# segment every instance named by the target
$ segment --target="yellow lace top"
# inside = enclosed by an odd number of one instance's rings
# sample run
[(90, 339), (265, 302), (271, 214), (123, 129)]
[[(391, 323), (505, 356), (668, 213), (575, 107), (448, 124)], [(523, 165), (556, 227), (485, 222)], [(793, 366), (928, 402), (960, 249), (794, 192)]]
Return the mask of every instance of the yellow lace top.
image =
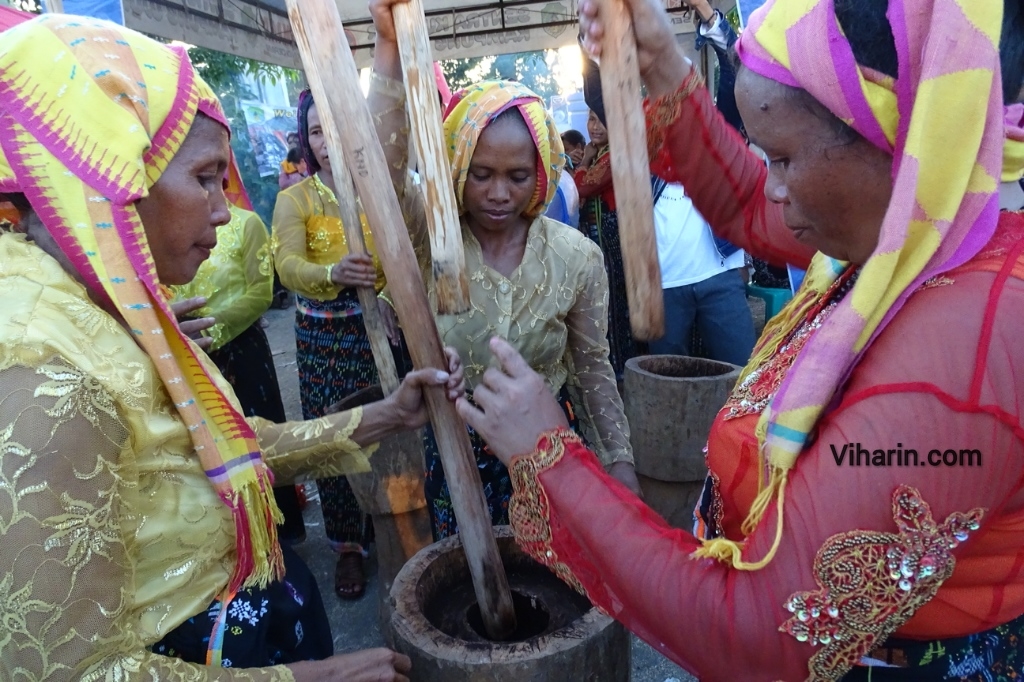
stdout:
[(262, 220), (253, 212), (231, 206), (231, 222), (217, 230), (218, 243), (208, 259), (201, 265), (193, 281), (188, 284), (171, 287), (178, 299), (203, 296), (208, 299), (207, 305), (192, 314), (196, 317), (214, 317), (218, 323), (204, 333), (213, 338), (212, 350), (218, 349), (255, 323), (270, 306), (273, 296), (273, 268), (269, 236)]
[[(188, 618), (205, 609), (226, 584), (234, 561), (235, 533), (232, 517), (206, 478), (187, 433), (149, 359), (122, 326), (89, 299), (86, 290), (25, 236), (0, 232), (0, 548), (0, 679), (169, 680), (289, 680), (292, 675), (283, 668), (245, 671), (197, 666), (150, 653), (146, 648)], [(279, 484), (303, 474), (320, 477), (367, 470), (373, 447), (362, 449), (348, 438), (361, 421), (361, 409), (311, 421), (280, 425), (249, 419)], [(230, 389), (210, 362), (208, 370), (232, 396)]]
[[(338, 262), (349, 252), (340, 217), (340, 210), (334, 193), (320, 181), (316, 174), (278, 193), (272, 225), (274, 260), (283, 285), (305, 297), (325, 301), (335, 300), (343, 288), (331, 281), (328, 268)], [(365, 243), (377, 269), (377, 291), (383, 289), (385, 283), (383, 270), (376, 256), (373, 237), (361, 212), (360, 217)]]

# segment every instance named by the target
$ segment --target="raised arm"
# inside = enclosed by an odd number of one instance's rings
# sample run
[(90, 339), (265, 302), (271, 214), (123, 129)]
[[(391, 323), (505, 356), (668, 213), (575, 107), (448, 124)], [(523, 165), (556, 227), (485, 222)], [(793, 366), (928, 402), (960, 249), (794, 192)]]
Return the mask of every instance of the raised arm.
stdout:
[[(650, 96), (646, 106), (648, 122), (648, 145), (652, 172), (666, 180), (684, 185), (695, 206), (717, 234), (757, 257), (776, 265), (790, 263), (805, 268), (814, 251), (795, 240), (783, 219), (781, 206), (768, 202), (763, 194), (767, 172), (763, 162), (747, 148), (744, 140), (716, 109), (711, 97), (692, 64), (680, 51), (667, 20), (663, 5), (652, 0), (629, 0), (641, 74)], [(585, 46), (592, 56), (599, 58), (604, 35), (594, 0), (582, 0), (580, 7), (581, 32)]]
[(785, 224), (781, 205), (769, 202), (764, 193), (767, 171), (765, 163), (747, 147), (745, 141), (716, 108), (708, 91), (692, 74), (674, 92), (645, 102), (648, 124), (648, 143), (653, 172), (668, 181), (682, 183), (695, 206), (717, 235), (746, 250), (754, 256), (775, 265), (791, 264), (805, 269), (814, 253), (813, 249), (797, 241)]
[(377, 0), (369, 4), (376, 31), (373, 68), (368, 103), (389, 168), (393, 185), (401, 203), (404, 217), (414, 247), (421, 264), (429, 263), (429, 242), (422, 194), (413, 182), (409, 167), (410, 124), (406, 104), (404, 79), (391, 10), (391, 6), (398, 0)]

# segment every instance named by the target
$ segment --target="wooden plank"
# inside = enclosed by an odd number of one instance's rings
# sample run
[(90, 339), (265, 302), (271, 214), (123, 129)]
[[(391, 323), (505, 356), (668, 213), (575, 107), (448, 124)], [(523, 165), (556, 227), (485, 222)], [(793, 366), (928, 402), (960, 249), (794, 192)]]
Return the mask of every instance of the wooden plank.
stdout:
[[(447, 366), (418, 265), (382, 149), (359, 84), (358, 75), (334, 1), (287, 0), (289, 14), (309, 82), (320, 82), (335, 120), (322, 118), (323, 125), (336, 127), (343, 142), (345, 160), (350, 166), (367, 216), (416, 368)], [(442, 386), (424, 392), (451, 495), (485, 627), (492, 639), (502, 640), (515, 630), (515, 614), (507, 581), (499, 555), (466, 427), (459, 419)], [(331, 88), (322, 87), (329, 80)]]
[(654, 340), (664, 336), (664, 309), (654, 221), (645, 121), (641, 96), (641, 82), (630, 16), (622, 0), (598, 0), (598, 10), (605, 30), (600, 67), (603, 99), (609, 136), (612, 172), (631, 326), (634, 337), (640, 340)]
[[(351, 253), (368, 253), (362, 231), (352, 177), (344, 160), (343, 148), (334, 126), (325, 126), (324, 130), (330, 158), (341, 160), (336, 164), (331, 165), (341, 217), (348, 247)], [(357, 291), (364, 324), (378, 372), (379, 380), (385, 396), (397, 390), (399, 382), (395, 361), (378, 306), (377, 294), (373, 287), (358, 287)], [(310, 87), (322, 120), (336, 121), (329, 108), (325, 93), (313, 91), (323, 88), (322, 82), (317, 82), (315, 87), (311, 80)]]
[(421, 0), (413, 0), (392, 7), (403, 71), (412, 138), (421, 164), (417, 168), (422, 178), (438, 314), (457, 314), (469, 309), (469, 296), (461, 229), (450, 165), (443, 136), (441, 110)]

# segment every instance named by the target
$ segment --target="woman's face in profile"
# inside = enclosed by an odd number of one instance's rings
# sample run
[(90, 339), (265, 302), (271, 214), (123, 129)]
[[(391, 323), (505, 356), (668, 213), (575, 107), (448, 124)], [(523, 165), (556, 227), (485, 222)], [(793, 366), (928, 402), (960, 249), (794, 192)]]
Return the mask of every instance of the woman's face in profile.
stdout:
[(217, 228), (230, 222), (230, 214), (223, 190), (223, 182), (230, 158), (227, 130), (220, 123), (199, 114), (181, 146), (147, 196), (135, 203), (144, 228), (160, 282), (166, 285), (186, 284), (193, 279), (199, 267), (217, 244)]
[(769, 201), (781, 205), (785, 222), (798, 240), (833, 258), (859, 264), (866, 262), (877, 246), (881, 228), (892, 194), (892, 157), (855, 133), (842, 130), (828, 112), (803, 91), (780, 84), (741, 67), (737, 80), (737, 104), (750, 140), (764, 151), (770, 161), (764, 192)]

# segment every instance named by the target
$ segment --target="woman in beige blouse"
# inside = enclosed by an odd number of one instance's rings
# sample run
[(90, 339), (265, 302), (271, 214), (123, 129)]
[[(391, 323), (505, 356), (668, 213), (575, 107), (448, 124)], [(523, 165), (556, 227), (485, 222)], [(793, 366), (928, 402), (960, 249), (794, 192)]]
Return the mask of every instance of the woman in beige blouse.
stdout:
[[(467, 387), (475, 387), (490, 361), (489, 339), (496, 334), (508, 340), (546, 380), (552, 393), (559, 396), (569, 418), (595, 450), (610, 473), (639, 494), (628, 430), (607, 351), (607, 281), (600, 249), (577, 230), (542, 216), (556, 190), (564, 162), (560, 137), (539, 96), (517, 83), (492, 81), (478, 84), (458, 94), (449, 106), (444, 127), (462, 225), (471, 307), (465, 314), (435, 316), (443, 342), (457, 349), (465, 364)], [(394, 0), (375, 0), (371, 4), (377, 34), (370, 102), (396, 186), (404, 193), (407, 173), (407, 131), (401, 70), (390, 7)], [(511, 486), (507, 471), (476, 434), (470, 432), (493, 523), (508, 523), (507, 507)], [(432, 434), (427, 432), (427, 494), (436, 537), (443, 537), (458, 531)], [(422, 206), (412, 206), (419, 194), (414, 191), (405, 197), (410, 213), (410, 228), (432, 300), (434, 293)]]

